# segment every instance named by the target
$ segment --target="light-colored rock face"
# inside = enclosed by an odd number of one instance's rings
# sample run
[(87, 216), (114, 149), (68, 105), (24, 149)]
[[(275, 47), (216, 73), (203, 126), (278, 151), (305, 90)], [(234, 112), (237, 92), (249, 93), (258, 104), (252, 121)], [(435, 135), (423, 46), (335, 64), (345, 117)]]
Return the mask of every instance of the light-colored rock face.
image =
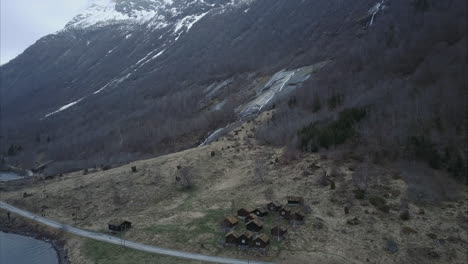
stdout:
[(274, 74), (267, 84), (257, 92), (257, 96), (240, 110), (239, 116), (243, 118), (258, 114), (261, 111), (267, 107), (272, 105), (279, 99), (285, 97), (310, 78), (312, 73), (317, 69), (323, 67), (327, 62), (317, 64), (288, 71), (283, 70)]

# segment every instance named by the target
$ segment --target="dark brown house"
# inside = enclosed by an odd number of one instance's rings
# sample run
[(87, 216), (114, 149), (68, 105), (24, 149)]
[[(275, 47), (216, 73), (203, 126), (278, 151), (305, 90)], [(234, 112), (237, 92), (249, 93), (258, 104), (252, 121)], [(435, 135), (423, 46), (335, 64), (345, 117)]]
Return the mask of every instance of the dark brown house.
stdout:
[(289, 217), (291, 213), (291, 209), (284, 207), (279, 210), (279, 215), (284, 219), (289, 219)]
[(221, 224), (224, 229), (231, 229), (235, 227), (239, 223), (239, 219), (235, 216), (228, 216), (230, 217), (226, 217), (222, 222), (222, 224)]
[(258, 219), (258, 216), (256, 214), (252, 213), (248, 215), (245, 219), (245, 223), (247, 223), (253, 220)]
[(258, 216), (260, 217), (264, 217), (265, 216), (268, 214), (268, 211), (264, 209), (260, 208), (258, 208), (254, 210), (253, 213)]
[(287, 230), (288, 229), (277, 226), (271, 229), (271, 235), (273, 238), (278, 240), (278, 241), (286, 239), (287, 234)]
[(226, 234), (225, 239), (225, 244), (228, 245), (237, 245), (239, 237), (239, 236), (236, 232), (232, 231), (234, 232), (228, 232), (230, 233)]
[(125, 231), (131, 228), (131, 222), (120, 220), (112, 220), (112, 221), (108, 223), (108, 226), (109, 230), (117, 232), (120, 232)]
[(247, 230), (254, 232), (260, 232), (263, 228), (263, 221), (256, 219), (255, 219), (251, 221), (246, 225)]
[(280, 210), (281, 208), (281, 204), (275, 202), (271, 202), (267, 205), (267, 209), (270, 211), (275, 211), (275, 212)]
[(304, 201), (303, 197), (295, 196), (287, 196), (287, 204), (289, 205), (296, 206), (303, 205), (304, 203)]
[(249, 214), (253, 212), (253, 209), (247, 208), (242, 208), (237, 211), (237, 216), (240, 217), (244, 218), (248, 216)]
[(240, 235), (237, 241), (238, 246), (245, 247), (249, 247), (251, 245), (254, 234), (251, 232), (247, 231)]
[(303, 224), (305, 219), (305, 215), (301, 210), (297, 210), (293, 212), (292, 212), (289, 218), (290, 222), (294, 224)]
[(270, 240), (268, 236), (266, 234), (262, 234), (253, 240), (252, 246), (256, 248), (263, 249), (264, 249), (270, 244)]

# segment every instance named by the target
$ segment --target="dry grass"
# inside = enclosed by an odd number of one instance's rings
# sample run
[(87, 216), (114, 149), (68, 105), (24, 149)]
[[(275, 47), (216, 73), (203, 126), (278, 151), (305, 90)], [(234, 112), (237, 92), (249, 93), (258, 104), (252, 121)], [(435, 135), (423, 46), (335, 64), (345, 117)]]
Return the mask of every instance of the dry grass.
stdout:
[[(44, 185), (30, 186), (18, 191), (4, 193), (2, 197), (10, 203), (40, 213), (43, 206), (48, 207), (43, 211), (47, 217), (90, 230), (105, 231), (107, 222), (116, 217), (128, 219), (134, 226), (126, 235), (128, 239), (148, 244), (205, 254), (273, 261), (280, 263), (307, 263), (311, 261), (323, 263), (366, 263), (368, 258), (371, 263), (464, 263), (467, 256), (465, 248), (467, 242), (466, 225), (466, 204), (461, 200), (451, 202), (444, 205), (425, 206), (425, 215), (417, 215), (419, 208), (410, 203), (411, 220), (404, 222), (399, 219), (397, 206), (407, 186), (403, 180), (392, 178), (392, 171), (384, 168), (379, 169), (379, 179), (369, 185), (369, 192), (382, 195), (392, 207), (389, 214), (382, 213), (370, 205), (367, 200), (359, 201), (353, 198), (352, 168), (356, 166), (355, 161), (342, 160), (338, 163), (317, 154), (306, 154), (302, 159), (295, 161), (281, 160), (282, 149), (260, 146), (252, 139), (253, 129), (271, 115), (265, 113), (256, 120), (243, 125), (236, 135), (230, 134), (209, 146), (189, 150), (153, 159), (140, 161), (106, 171), (101, 171), (83, 176), (80, 172), (68, 174), (61, 178), (46, 181)], [(223, 217), (234, 213), (241, 206), (265, 205), (269, 200), (280, 200), (291, 194), (304, 196), (312, 211), (307, 217), (305, 226), (290, 229), (290, 239), (281, 243), (274, 242), (266, 255), (221, 247), (222, 235), (218, 225)], [(115, 253), (116, 247), (86, 242), (78, 243), (73, 244), (87, 263), (105, 263), (95, 256)], [(178, 167), (192, 166), (194, 185), (193, 190), (184, 190), (176, 184), (175, 178), (178, 173)], [(330, 166), (336, 166), (336, 190), (318, 185), (318, 180)], [(135, 254), (134, 263), (148, 263), (144, 256), (132, 252), (112, 260), (119, 263)], [(266, 173), (262, 182), (255, 174), (257, 160), (264, 160)], [(398, 253), (392, 254), (384, 250), (388, 239), (396, 241), (400, 249)], [(357, 216), (362, 223), (356, 226), (347, 225), (346, 220)], [(344, 204), (352, 202), (350, 214), (345, 216), (343, 209)], [(410, 235), (401, 231), (404, 225), (418, 232)], [(426, 233), (435, 233), (443, 242), (429, 238)], [(23, 192), (32, 193), (32, 197), (23, 199)], [(139, 172), (131, 173), (131, 166), (137, 166)], [(216, 156), (211, 156), (213, 150)]]

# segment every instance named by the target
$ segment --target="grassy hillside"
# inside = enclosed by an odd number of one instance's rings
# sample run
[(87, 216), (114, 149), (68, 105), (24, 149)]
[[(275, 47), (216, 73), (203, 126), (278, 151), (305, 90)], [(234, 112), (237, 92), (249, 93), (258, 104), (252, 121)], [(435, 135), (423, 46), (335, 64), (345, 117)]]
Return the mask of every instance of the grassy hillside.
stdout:
[[(417, 164), (365, 164), (351, 152), (330, 151), (326, 154), (306, 153), (297, 160), (284, 149), (259, 145), (253, 137), (255, 127), (270, 120), (272, 113), (266, 112), (258, 119), (249, 123), (209, 146), (189, 150), (153, 159), (139, 161), (107, 171), (99, 171), (84, 175), (80, 171), (28, 186), (4, 187), (2, 198), (11, 203), (38, 213), (43, 213), (48, 217), (86, 229), (105, 232), (109, 219), (124, 218), (132, 222), (134, 226), (124, 237), (144, 243), (205, 254), (274, 261), (278, 263), (307, 263), (311, 260), (322, 263), (364, 263), (368, 260), (372, 263), (463, 263), (466, 259), (467, 232), (466, 187), (446, 180), (434, 185), (418, 181), (417, 175), (430, 173), (435, 178), (445, 176), (441, 171), (421, 169)], [(272, 200), (283, 200), (286, 195), (302, 195), (310, 209), (305, 226), (289, 227), (290, 238), (282, 243), (274, 243), (266, 255), (221, 246), (222, 234), (219, 224), (223, 217), (233, 214), (242, 206), (262, 206)], [(96, 245), (92, 241), (73, 245), (89, 263), (102, 263), (98, 255), (112, 254), (116, 249), (112, 246)], [(145, 254), (123, 253), (115, 256), (115, 264), (123, 261), (134, 255), (136, 263), (147, 263)], [(189, 186), (178, 183), (175, 178), (182, 177), (181, 170), (192, 179)], [(403, 208), (409, 208), (409, 220), (400, 219)], [(335, 182), (335, 189), (325, 180), (325, 176)], [(137, 166), (138, 172), (131, 173), (131, 166)], [(363, 191), (363, 197), (356, 196), (359, 189)], [(349, 214), (345, 214), (344, 207), (349, 207)], [(31, 196), (23, 198), (24, 192)]]

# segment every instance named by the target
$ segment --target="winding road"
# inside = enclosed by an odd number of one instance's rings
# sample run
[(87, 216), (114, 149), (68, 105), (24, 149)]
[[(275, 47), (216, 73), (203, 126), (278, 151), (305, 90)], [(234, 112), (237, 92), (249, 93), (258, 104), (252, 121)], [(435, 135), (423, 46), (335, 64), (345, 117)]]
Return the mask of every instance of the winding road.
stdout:
[(210, 256), (174, 250), (151, 246), (130, 241), (102, 233), (88, 231), (76, 228), (68, 225), (62, 224), (52, 220), (41, 217), (32, 213), (10, 205), (0, 201), (0, 208), (4, 209), (8, 211), (56, 229), (60, 229), (66, 232), (74, 234), (79, 236), (130, 248), (141, 251), (174, 257), (215, 263), (236, 264), (273, 264), (271, 263), (236, 259)]

